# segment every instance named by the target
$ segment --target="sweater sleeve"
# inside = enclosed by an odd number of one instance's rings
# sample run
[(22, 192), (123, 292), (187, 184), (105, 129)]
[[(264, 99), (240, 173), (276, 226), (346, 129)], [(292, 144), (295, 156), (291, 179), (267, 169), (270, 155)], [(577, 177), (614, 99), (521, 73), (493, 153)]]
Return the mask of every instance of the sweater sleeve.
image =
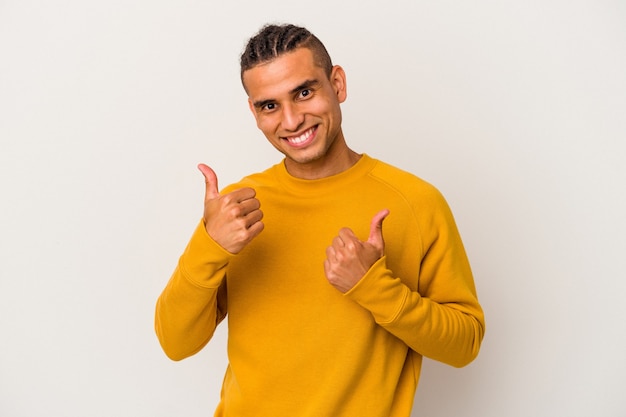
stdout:
[(203, 220), (201, 221), (182, 255), (174, 272), (165, 288), (157, 301), (155, 316), (155, 330), (160, 343), (167, 356), (174, 360), (180, 360), (195, 354), (205, 346), (213, 335), (216, 327), (226, 315), (226, 266), (233, 255), (226, 251), (207, 234)]
[(423, 250), (420, 266), (417, 288), (413, 289), (408, 286), (387, 267), (387, 260), (384, 256), (375, 263), (361, 280), (346, 295), (371, 312), (376, 322), (403, 341), (413, 350), (427, 357), (458, 367), (467, 366), (477, 355), (483, 338), (485, 326), (483, 311), (478, 301), (470, 266), (452, 215), (443, 197), (437, 194), (433, 206), (420, 212), (419, 219)]

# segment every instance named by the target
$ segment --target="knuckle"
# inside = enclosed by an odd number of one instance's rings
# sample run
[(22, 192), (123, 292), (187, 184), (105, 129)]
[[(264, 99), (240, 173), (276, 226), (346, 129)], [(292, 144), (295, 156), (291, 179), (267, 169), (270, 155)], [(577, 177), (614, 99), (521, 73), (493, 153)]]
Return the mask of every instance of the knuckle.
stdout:
[(254, 210), (256, 211), (249, 212), (247, 216), (252, 224), (258, 222), (263, 219), (263, 215), (262, 211), (258, 210)]
[(236, 219), (237, 218), (239, 218), (241, 213), (241, 210), (239, 206), (229, 206), (226, 211), (229, 216)]
[(235, 238), (237, 242), (247, 242), (249, 239), (249, 233), (244, 229), (245, 230), (240, 230), (235, 234)]
[(236, 217), (234, 220), (234, 222), (236, 226), (236, 228), (242, 232), (245, 232), (248, 228), (249, 227), (248, 224), (247, 219), (243, 217)]
[(224, 205), (230, 205), (234, 200), (235, 202), (234, 195), (235, 194), (234, 192), (232, 193), (226, 194), (221, 197), (221, 199)]

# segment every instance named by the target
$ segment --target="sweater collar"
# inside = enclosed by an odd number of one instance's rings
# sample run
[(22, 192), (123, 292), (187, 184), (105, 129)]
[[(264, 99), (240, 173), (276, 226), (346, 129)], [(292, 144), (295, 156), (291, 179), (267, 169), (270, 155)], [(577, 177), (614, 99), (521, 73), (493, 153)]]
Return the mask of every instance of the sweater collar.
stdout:
[(323, 178), (312, 180), (297, 178), (289, 174), (285, 166), (284, 159), (281, 163), (274, 166), (274, 172), (279, 183), (288, 190), (296, 194), (307, 196), (317, 196), (329, 193), (346, 186), (362, 177), (370, 172), (376, 164), (376, 160), (366, 154), (362, 154), (361, 158), (350, 168), (338, 174)]

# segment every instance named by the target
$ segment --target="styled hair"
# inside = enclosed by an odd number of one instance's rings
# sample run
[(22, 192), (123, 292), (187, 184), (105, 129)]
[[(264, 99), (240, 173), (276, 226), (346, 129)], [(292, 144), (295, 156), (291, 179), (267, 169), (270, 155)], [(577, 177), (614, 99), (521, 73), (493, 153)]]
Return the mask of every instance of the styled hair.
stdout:
[(240, 74), (243, 84), (243, 76), (244, 72), (255, 67), (255, 66), (269, 62), (282, 55), (293, 51), (299, 48), (307, 48), (312, 52), (315, 65), (323, 69), (329, 78), (332, 70), (332, 61), (323, 43), (314, 35), (305, 28), (289, 24), (279, 25), (269, 24), (261, 28), (257, 34), (250, 38), (240, 58)]

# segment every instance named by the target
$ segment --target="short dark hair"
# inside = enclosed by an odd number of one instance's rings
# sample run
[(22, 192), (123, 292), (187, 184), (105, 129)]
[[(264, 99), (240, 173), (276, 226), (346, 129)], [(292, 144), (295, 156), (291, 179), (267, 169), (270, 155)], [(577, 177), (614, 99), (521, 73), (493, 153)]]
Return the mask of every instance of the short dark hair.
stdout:
[(332, 61), (323, 43), (314, 35), (305, 28), (289, 24), (279, 25), (269, 24), (262, 27), (257, 34), (250, 38), (240, 58), (240, 75), (243, 83), (243, 76), (244, 72), (256, 66), (270, 61), (286, 53), (291, 52), (301, 47), (309, 49), (312, 53), (315, 64), (323, 69), (329, 78), (332, 70)]

